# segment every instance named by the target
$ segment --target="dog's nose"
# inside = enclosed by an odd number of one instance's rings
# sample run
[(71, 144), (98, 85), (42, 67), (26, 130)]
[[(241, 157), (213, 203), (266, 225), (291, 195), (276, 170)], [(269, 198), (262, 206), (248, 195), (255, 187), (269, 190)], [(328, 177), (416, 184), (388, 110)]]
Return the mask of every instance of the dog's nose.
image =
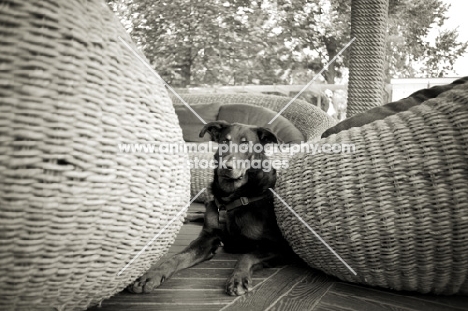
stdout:
[(226, 162), (225, 166), (227, 170), (233, 170), (233, 161), (230, 161)]

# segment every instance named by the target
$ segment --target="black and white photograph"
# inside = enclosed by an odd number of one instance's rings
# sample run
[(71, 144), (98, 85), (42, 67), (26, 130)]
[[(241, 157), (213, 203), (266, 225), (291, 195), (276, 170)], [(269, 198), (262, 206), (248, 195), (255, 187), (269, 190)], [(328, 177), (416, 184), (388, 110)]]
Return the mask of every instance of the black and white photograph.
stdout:
[(468, 0), (0, 0), (0, 311), (468, 311)]

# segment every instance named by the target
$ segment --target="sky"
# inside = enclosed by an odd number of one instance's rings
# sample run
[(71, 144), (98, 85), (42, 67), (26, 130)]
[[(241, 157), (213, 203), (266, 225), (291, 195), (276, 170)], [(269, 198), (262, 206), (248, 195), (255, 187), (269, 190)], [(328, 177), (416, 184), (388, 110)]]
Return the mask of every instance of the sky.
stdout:
[[(464, 42), (468, 41), (468, 0), (442, 0), (446, 3), (452, 5), (447, 14), (448, 19), (445, 22), (444, 26), (451, 29), (458, 27), (459, 35), (459, 40)], [(463, 55), (465, 56), (459, 58), (455, 64), (454, 67), (457, 76), (468, 76), (468, 52)]]

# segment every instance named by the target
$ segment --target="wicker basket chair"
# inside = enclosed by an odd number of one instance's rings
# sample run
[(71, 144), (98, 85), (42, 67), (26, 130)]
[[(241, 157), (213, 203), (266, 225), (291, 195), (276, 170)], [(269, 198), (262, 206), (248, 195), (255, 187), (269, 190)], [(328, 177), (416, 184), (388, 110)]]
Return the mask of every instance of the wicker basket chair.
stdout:
[[(281, 115), (293, 123), (308, 141), (317, 141), (325, 130), (334, 125), (336, 121), (317, 107), (297, 98)], [(188, 105), (197, 104), (221, 103), (222, 105), (231, 104), (249, 104), (263, 107), (278, 112), (291, 101), (292, 98), (272, 95), (237, 93), (232, 94), (181, 94), (179, 95)], [(206, 188), (208, 189), (198, 197), (198, 202), (205, 202), (213, 199), (210, 190), (210, 186), (213, 179), (213, 169), (195, 168), (191, 170), (191, 194), (193, 198), (201, 189)], [(201, 152), (192, 152), (190, 156), (191, 161), (208, 160), (213, 159), (214, 154), (211, 152), (207, 153)], [(183, 102), (176, 96), (170, 95), (174, 105), (183, 105)], [(276, 154), (275, 159), (281, 160), (289, 159), (289, 154)], [(203, 125), (200, 121), (200, 130)]]
[(274, 203), (279, 226), (297, 254), (311, 266), (344, 280), (394, 289), (443, 294), (468, 293), (468, 83), (456, 87), (452, 90), (411, 109), (361, 127), (356, 127), (321, 140), (320, 144), (351, 143), (355, 145), (356, 153), (310, 154), (298, 154), (291, 160), (289, 170), (281, 175), (277, 183), (276, 191), (281, 198), (331, 246), (358, 275), (353, 274), (278, 200)]
[[(349, 143), (355, 145), (356, 153), (312, 154), (298, 154), (291, 160), (289, 170), (283, 173), (277, 182), (276, 193), (358, 274), (355, 275), (298, 220), (278, 198), (274, 203), (279, 226), (296, 253), (309, 264), (343, 280), (394, 289), (443, 294), (468, 294), (468, 136), (468, 84), (463, 84), (408, 110), (360, 127), (356, 127), (321, 140), (319, 144)], [(352, 2), (351, 31), (356, 40), (351, 47), (348, 107), (350, 116), (382, 104), (384, 51), (388, 0), (361, 0)]]
[[(151, 74), (120, 40), (119, 36), (131, 44), (131, 40), (103, 0), (76, 1), (60, 0), (13, 0), (3, 4), (0, 13), (2, 69), (0, 73), (0, 235), (0, 276), (0, 310), (83, 310), (120, 291), (145, 271), (168, 250), (180, 228), (183, 216), (174, 219), (189, 201), (189, 171), (187, 154), (153, 154), (121, 152), (118, 144), (142, 141), (172, 142), (182, 143), (182, 133), (173, 107), (162, 82)], [(172, 220), (176, 219), (127, 269), (118, 274), (148, 242)]]

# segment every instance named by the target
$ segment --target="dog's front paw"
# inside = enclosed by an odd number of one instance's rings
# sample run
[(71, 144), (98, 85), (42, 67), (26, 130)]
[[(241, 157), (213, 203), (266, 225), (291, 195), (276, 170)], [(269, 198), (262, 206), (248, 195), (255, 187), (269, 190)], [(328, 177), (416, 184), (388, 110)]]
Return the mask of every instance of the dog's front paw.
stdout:
[(226, 293), (232, 296), (238, 296), (243, 295), (247, 292), (252, 290), (253, 286), (252, 285), (252, 280), (249, 272), (239, 271), (235, 271), (228, 280), (227, 282), (226, 289)]
[(166, 264), (161, 266), (155, 266), (150, 268), (150, 270), (140, 277), (132, 284), (127, 287), (127, 291), (134, 293), (150, 293), (153, 289), (158, 287), (168, 278), (169, 278), (173, 271)]

